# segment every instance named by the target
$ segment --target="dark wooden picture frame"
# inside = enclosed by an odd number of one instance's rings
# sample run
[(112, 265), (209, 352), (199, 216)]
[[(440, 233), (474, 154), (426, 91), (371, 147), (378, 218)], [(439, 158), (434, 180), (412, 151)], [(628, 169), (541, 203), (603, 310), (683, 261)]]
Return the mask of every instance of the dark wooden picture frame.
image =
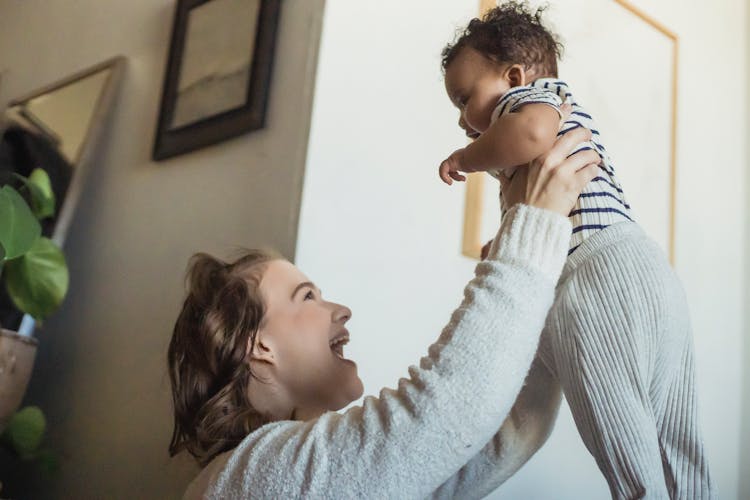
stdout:
[[(254, 36), (250, 34), (254, 41), (251, 51), (244, 104), (182, 124), (175, 125), (175, 115), (180, 95), (179, 87), (186, 46), (190, 16), (194, 9), (219, 0), (178, 0), (174, 21), (167, 67), (163, 87), (161, 105), (152, 158), (157, 161), (208, 146), (264, 126), (281, 0), (245, 0), (259, 3)], [(248, 20), (249, 29), (253, 28), (252, 23)]]

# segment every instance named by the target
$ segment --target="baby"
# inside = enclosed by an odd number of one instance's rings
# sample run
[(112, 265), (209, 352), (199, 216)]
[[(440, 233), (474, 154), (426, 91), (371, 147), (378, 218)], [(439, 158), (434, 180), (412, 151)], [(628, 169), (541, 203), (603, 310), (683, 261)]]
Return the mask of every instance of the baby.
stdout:
[[(663, 253), (636, 223), (591, 115), (576, 100), (570, 87), (556, 76), (560, 45), (541, 22), (541, 10), (533, 11), (525, 3), (509, 2), (488, 12), (483, 19), (473, 19), (454, 43), (445, 47), (442, 62), (448, 96), (460, 112), (459, 125), (474, 142), (450, 155), (439, 167), (440, 177), (447, 183), (466, 180), (461, 172), (485, 171), (501, 180), (501, 207), (506, 210), (509, 182), (532, 160), (548, 151), (558, 136), (580, 126), (592, 130), (592, 140), (578, 149), (592, 149), (601, 157), (600, 174), (586, 187), (570, 216), (573, 228), (568, 261), (557, 289), (557, 294), (537, 355), (563, 389), (582, 439), (608, 482), (613, 498), (712, 498), (714, 494), (697, 418), (692, 341), (687, 307), (682, 288)], [(572, 113), (561, 111), (564, 102), (572, 106)]]

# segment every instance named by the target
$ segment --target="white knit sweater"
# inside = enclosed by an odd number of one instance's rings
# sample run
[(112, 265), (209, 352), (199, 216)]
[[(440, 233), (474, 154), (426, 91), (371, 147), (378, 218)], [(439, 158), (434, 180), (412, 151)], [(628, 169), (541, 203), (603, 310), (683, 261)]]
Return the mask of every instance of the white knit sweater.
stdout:
[(714, 499), (717, 495), (710, 474), (699, 423), (689, 311), (680, 282), (659, 247), (634, 223), (619, 223), (593, 234), (567, 260), (540, 344), (539, 351), (516, 403), (499, 431), (481, 451), (437, 491), (439, 498), (480, 498), (497, 488), (528, 460), (543, 443), (553, 427), (563, 390), (581, 437), (607, 481), (613, 499)]
[[(540, 209), (519, 205), (506, 215), (488, 259), (476, 266), (475, 277), (466, 287), (464, 300), (418, 367), (409, 367), (409, 378), (400, 380), (396, 389), (383, 389), (378, 397), (366, 397), (362, 405), (342, 413), (329, 412), (309, 422), (285, 421), (268, 424), (249, 434), (238, 447), (215, 458), (190, 485), (184, 498), (422, 498), (438, 493), (442, 484), (468, 486), (454, 476), (495, 436), (514, 403), (537, 350), (540, 333), (553, 300), (555, 286), (565, 261), (572, 226), (566, 218)], [(534, 438), (529, 432), (523, 439)]]

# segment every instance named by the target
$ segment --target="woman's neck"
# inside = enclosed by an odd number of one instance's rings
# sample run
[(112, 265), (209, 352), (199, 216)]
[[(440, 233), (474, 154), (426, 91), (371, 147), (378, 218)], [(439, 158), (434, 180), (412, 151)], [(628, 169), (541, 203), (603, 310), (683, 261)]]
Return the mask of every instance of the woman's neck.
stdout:
[(314, 405), (297, 405), (287, 393), (281, 388), (270, 380), (261, 381), (256, 379), (251, 382), (251, 388), (249, 396), (251, 405), (260, 413), (271, 421), (293, 420), (298, 421), (307, 421), (318, 417), (327, 411), (328, 409)]
[(314, 419), (319, 417), (328, 410), (321, 408), (298, 408), (293, 411), (292, 416), (292, 420), (299, 421), (306, 421)]

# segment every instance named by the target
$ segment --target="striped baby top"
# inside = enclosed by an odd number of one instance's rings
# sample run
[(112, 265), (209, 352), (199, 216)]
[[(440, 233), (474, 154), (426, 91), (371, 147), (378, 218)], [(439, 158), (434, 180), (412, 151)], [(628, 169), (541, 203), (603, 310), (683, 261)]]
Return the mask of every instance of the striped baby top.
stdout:
[[(563, 102), (570, 102), (573, 108), (572, 114), (562, 126), (558, 136), (582, 126), (591, 130), (593, 136), (591, 141), (578, 146), (575, 152), (593, 148), (602, 159), (599, 174), (586, 187), (581, 194), (576, 205), (569, 215), (573, 228), (569, 250), (569, 254), (573, 253), (584, 240), (599, 231), (615, 223), (633, 220), (631, 211), (619, 182), (615, 175), (615, 170), (602, 142), (600, 133), (591, 116), (576, 100), (565, 82), (552, 78), (541, 78), (528, 85), (512, 88), (502, 96), (494, 110), (491, 120), (493, 122), (503, 115), (517, 111), (526, 104), (539, 103), (552, 106), (559, 112)], [(511, 178), (515, 172), (515, 168), (488, 172), (495, 177), (502, 175)], [(501, 194), (501, 207), (504, 214), (507, 210)]]

